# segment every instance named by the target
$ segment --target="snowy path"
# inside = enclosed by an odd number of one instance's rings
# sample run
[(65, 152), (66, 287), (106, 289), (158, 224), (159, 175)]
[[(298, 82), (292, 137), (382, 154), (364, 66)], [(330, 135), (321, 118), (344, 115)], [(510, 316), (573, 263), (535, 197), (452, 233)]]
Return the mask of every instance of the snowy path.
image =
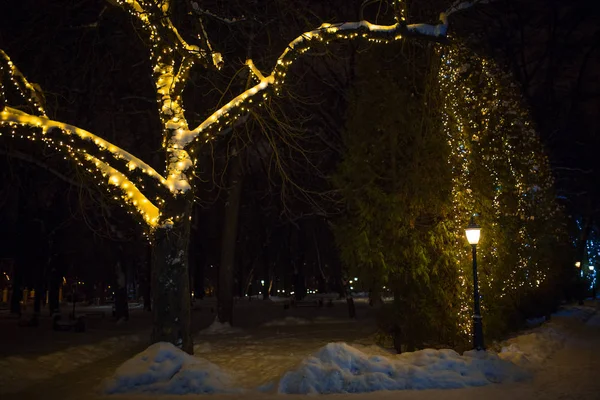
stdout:
[[(357, 394), (336, 394), (326, 395), (327, 400), (355, 400), (359, 399), (386, 400), (436, 400), (440, 398), (451, 400), (530, 400), (534, 399), (553, 400), (600, 400), (600, 315), (596, 314), (585, 323), (572, 317), (554, 317), (552, 321), (566, 330), (567, 338), (563, 347), (540, 364), (532, 381), (510, 384), (502, 384), (451, 390), (426, 390), (418, 391), (410, 390), (387, 392), (383, 391)], [(306, 399), (306, 395), (284, 395), (246, 392), (234, 395), (207, 395), (212, 400), (284, 400)], [(107, 396), (102, 399), (113, 400), (130, 399), (145, 400), (161, 398), (160, 400), (198, 398), (198, 396), (129, 396)]]
[[(356, 394), (339, 394), (325, 395), (330, 400), (370, 399), (375, 400), (431, 400), (440, 398), (454, 400), (472, 399), (499, 400), (529, 400), (533, 399), (590, 400), (600, 399), (600, 315), (596, 314), (585, 323), (570, 315), (553, 317), (553, 322), (563, 329), (567, 336), (564, 346), (539, 365), (532, 381), (510, 384), (500, 384), (451, 390), (438, 390), (379, 392)], [(311, 324), (263, 327), (245, 330), (236, 333), (216, 335), (200, 335), (196, 337), (196, 354), (218, 365), (236, 377), (241, 385), (247, 387), (271, 381), (293, 367), (300, 360), (328, 342), (341, 341), (369, 344), (366, 338), (373, 326), (359, 322), (338, 322), (321, 320)], [(97, 386), (124, 361), (142, 349), (139, 345), (126, 351), (106, 358), (29, 387), (23, 391), (0, 398), (5, 399), (100, 399), (104, 400), (141, 399), (198, 399), (199, 395), (189, 396), (122, 395), (102, 396), (97, 394)], [(307, 399), (304, 395), (284, 395), (251, 391), (232, 395), (205, 395), (212, 400), (283, 400)]]
[(36, 400), (41, 399), (82, 400), (93, 396), (83, 395), (86, 393), (93, 393), (95, 388), (105, 379), (105, 374), (116, 369), (119, 365), (138, 352), (144, 349), (147, 345), (138, 345), (121, 353), (104, 358), (66, 373), (54, 376), (50, 379), (45, 380), (31, 386), (21, 392), (2, 395), (2, 399)]

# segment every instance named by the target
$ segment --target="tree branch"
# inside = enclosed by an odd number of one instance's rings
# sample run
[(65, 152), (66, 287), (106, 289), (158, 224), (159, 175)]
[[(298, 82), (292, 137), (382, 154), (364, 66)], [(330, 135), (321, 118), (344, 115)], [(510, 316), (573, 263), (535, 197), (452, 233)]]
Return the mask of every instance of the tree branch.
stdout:
[(0, 154), (11, 158), (18, 159), (37, 166), (49, 172), (57, 177), (62, 180), (72, 185), (83, 189), (88, 188), (82, 182), (74, 179), (65, 175), (41, 161), (27, 154), (20, 151), (16, 150), (7, 151), (3, 149), (0, 149)]
[[(3, 93), (7, 88), (1, 88), (5, 81), (10, 81), (16, 89), (20, 96), (24, 98), (33, 109), (37, 115), (45, 117), (44, 102), (40, 94), (32, 84), (30, 84), (4, 51), (0, 49), (0, 89)], [(2, 110), (2, 103), (0, 100), (0, 110)]]
[(142, 175), (149, 177), (157, 184), (164, 185), (166, 180), (150, 166), (143, 161), (124, 150), (100, 137), (78, 127), (61, 122), (56, 121), (43, 117), (34, 116), (7, 106), (0, 114), (0, 125), (16, 127), (18, 125), (42, 129), (42, 135), (56, 141), (61, 141), (65, 143), (73, 143), (74, 140), (78, 140), (78, 144), (82, 145), (87, 144), (83, 149), (88, 153), (96, 153), (90, 155), (97, 156), (101, 159), (108, 159), (113, 162), (118, 161), (126, 165), (130, 171), (140, 171)]
[(462, 0), (458, 0), (453, 3), (451, 7), (446, 10), (444, 14), (448, 17), (456, 12), (458, 12), (472, 7), (478, 4), (488, 4), (496, 0), (468, 0), (466, 1)]
[(227, 24), (234, 24), (239, 22), (246, 21), (246, 19), (243, 15), (237, 18), (233, 17), (234, 18), (227, 18), (219, 16), (207, 10), (200, 8), (199, 4), (195, 1), (190, 1), (192, 8), (197, 14), (201, 15), (205, 15)]
[(263, 95), (259, 102), (253, 103), (261, 105), (262, 101), (268, 97), (267, 89), (273, 87), (276, 93), (284, 82), (287, 71), (296, 58), (310, 49), (311, 45), (318, 41), (327, 44), (338, 39), (352, 39), (360, 37), (374, 42), (388, 42), (408, 37), (422, 38), (439, 42), (446, 42), (447, 17), (439, 24), (435, 25), (419, 24), (407, 25), (402, 22), (387, 26), (372, 24), (367, 21), (349, 22), (334, 24), (324, 23), (317, 29), (303, 33), (291, 42), (279, 57), (270, 75), (265, 77), (254, 65), (251, 59), (245, 62), (260, 82), (234, 98), (215, 112), (194, 129), (179, 133), (177, 140), (178, 146), (185, 147), (197, 139), (212, 140), (228, 124), (245, 114), (246, 109), (259, 95)]
[[(220, 53), (213, 53), (207, 37), (203, 37), (206, 48), (202, 49), (197, 46), (188, 44), (183, 38), (173, 24), (169, 14), (170, 2), (166, 0), (155, 2), (145, 2), (141, 0), (107, 0), (110, 2), (117, 5), (127, 11), (141, 23), (143, 28), (148, 33), (150, 40), (162, 47), (170, 48), (174, 47), (181, 54), (184, 59), (197, 60), (201, 62), (207, 66), (212, 64), (218, 67), (221, 61)], [(160, 62), (162, 54), (153, 54), (153, 58)]]

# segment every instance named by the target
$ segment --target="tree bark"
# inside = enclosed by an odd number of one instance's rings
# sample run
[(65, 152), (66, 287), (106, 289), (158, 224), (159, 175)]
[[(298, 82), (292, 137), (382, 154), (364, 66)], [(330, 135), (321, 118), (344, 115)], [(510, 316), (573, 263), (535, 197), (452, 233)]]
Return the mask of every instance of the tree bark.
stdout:
[(153, 322), (152, 342), (170, 342), (189, 354), (193, 354), (193, 344), (191, 334), (190, 297), (188, 267), (188, 246), (191, 223), (189, 217), (191, 213), (192, 202), (190, 198), (193, 193), (176, 204), (180, 213), (173, 212), (169, 215), (179, 215), (178, 219), (172, 218), (172, 225), (157, 228), (154, 237), (152, 257), (152, 266), (151, 287), (153, 302), (152, 310)]
[(204, 270), (205, 262), (204, 260), (200, 261), (196, 260), (195, 264), (194, 285), (194, 298), (202, 300), (205, 294), (204, 279)]
[(62, 282), (61, 277), (56, 267), (52, 264), (56, 262), (55, 258), (50, 259), (50, 270), (48, 278), (48, 289), (49, 293), (48, 300), (48, 307), (50, 315), (52, 315), (59, 312), (59, 296), (60, 286)]
[(127, 282), (126, 277), (122, 263), (118, 261), (115, 268), (116, 269), (115, 308), (115, 317), (118, 321), (122, 319), (127, 320), (129, 319), (128, 299), (127, 286)]
[(264, 284), (261, 288), (263, 297), (263, 300), (269, 300), (271, 285), (270, 261), (268, 255), (268, 248), (263, 241), (262, 250), (262, 263), (264, 280)]
[(141, 266), (140, 277), (140, 287), (143, 298), (143, 303), (144, 311), (152, 311), (152, 292), (151, 287), (152, 275), (151, 268), (153, 249), (152, 251), (152, 246), (147, 246), (146, 251), (146, 258)]
[(592, 218), (589, 216), (584, 219), (579, 239), (577, 246), (576, 255), (577, 259), (580, 263), (579, 269), (577, 272), (576, 295), (579, 305), (583, 305), (586, 290), (585, 283), (583, 279), (580, 275), (580, 271), (584, 269), (587, 261), (588, 261), (587, 252), (587, 244), (591, 231), (593, 224)]
[(22, 266), (17, 266), (17, 268), (13, 268), (14, 274), (13, 272), (12, 292), (10, 304), (10, 314), (16, 314), (21, 316), (21, 301), (23, 296), (22, 279), (21, 272)]
[(380, 282), (376, 282), (374, 286), (369, 290), (369, 305), (373, 307), (378, 307), (382, 305), (383, 304), (382, 293), (381, 289), (378, 287), (379, 283)]
[(42, 306), (42, 300), (45, 296), (45, 292), (43, 282), (40, 278), (37, 278), (34, 288), (35, 292), (34, 301), (34, 314), (38, 316), (40, 315)]
[(225, 206), (224, 219), (221, 249), (221, 262), (219, 268), (217, 308), (217, 312), (218, 320), (222, 323), (233, 323), (233, 282), (238, 219), (239, 209), (241, 201), (241, 195), (243, 171), (242, 170), (241, 157), (234, 148), (233, 158), (231, 161), (231, 170), (229, 171), (227, 200)]

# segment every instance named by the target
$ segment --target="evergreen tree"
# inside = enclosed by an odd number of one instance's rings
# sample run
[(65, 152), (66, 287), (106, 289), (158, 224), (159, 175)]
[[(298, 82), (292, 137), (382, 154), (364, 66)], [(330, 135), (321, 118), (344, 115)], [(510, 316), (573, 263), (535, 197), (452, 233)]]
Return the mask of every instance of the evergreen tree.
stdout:
[(356, 81), (352, 91), (345, 138), (346, 154), (332, 182), (342, 191), (347, 208), (346, 215), (335, 224), (336, 239), (341, 252), (341, 258), (353, 276), (357, 276), (372, 293), (378, 293), (383, 286), (389, 286), (395, 295), (393, 307), (385, 312), (382, 328), (393, 335), (397, 350), (404, 343), (410, 350), (422, 344), (424, 339), (446, 340), (450, 335), (443, 329), (456, 325), (446, 305), (456, 293), (454, 267), (447, 251), (450, 238), (445, 223), (451, 188), (451, 178), (447, 162), (450, 150), (446, 138), (441, 134), (439, 112), (435, 105), (437, 101), (437, 55), (430, 45), (412, 44), (369, 49), (369, 56), (360, 57), (357, 64)]
[(429, 47), (413, 43), (395, 48), (371, 50), (381, 62), (366, 58), (359, 59), (345, 137), (346, 153), (333, 181), (342, 194), (347, 208), (335, 227), (336, 238), (344, 265), (374, 292), (386, 284), (393, 290), (394, 302), (384, 313), (381, 326), (384, 334), (393, 337), (396, 349), (413, 349), (428, 343), (459, 343), (471, 335), (472, 295), (472, 258), (463, 232), (470, 218), (476, 212), (483, 232), (479, 248), (480, 289), (485, 328), (488, 336), (496, 337), (521, 325), (526, 318), (548, 314), (555, 307), (563, 263), (569, 257), (562, 213), (556, 202), (548, 162), (520, 94), (510, 75), (492, 63), (460, 45), (451, 46), (438, 52)]

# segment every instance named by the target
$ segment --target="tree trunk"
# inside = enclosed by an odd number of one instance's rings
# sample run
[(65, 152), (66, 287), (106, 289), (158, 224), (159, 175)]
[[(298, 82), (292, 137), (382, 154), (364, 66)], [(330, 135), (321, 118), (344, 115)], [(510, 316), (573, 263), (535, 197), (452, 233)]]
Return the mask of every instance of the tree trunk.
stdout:
[(42, 300), (45, 296), (45, 292), (44, 288), (43, 283), (40, 278), (37, 278), (34, 288), (35, 292), (34, 301), (34, 314), (38, 316), (40, 315), (42, 306)]
[(200, 262), (196, 261), (195, 265), (194, 284), (194, 298), (202, 300), (205, 294), (204, 279), (204, 269), (205, 261)]
[(575, 261), (579, 261), (579, 269), (577, 272), (576, 294), (578, 301), (578, 305), (583, 305), (586, 291), (586, 286), (584, 281), (580, 274), (582, 269), (586, 268), (588, 259), (587, 254), (587, 244), (591, 231), (592, 225), (592, 218), (588, 216), (582, 223), (583, 224), (577, 246), (576, 254), (577, 260)]
[(217, 312), (218, 320), (222, 323), (233, 323), (233, 284), (238, 217), (241, 200), (242, 179), (243, 174), (240, 154), (239, 156), (234, 148), (233, 158), (231, 161), (231, 169), (229, 172), (227, 200), (225, 206), (224, 219), (221, 249), (221, 262), (219, 268), (217, 308)]
[(125, 275), (123, 266), (121, 262), (117, 260), (116, 267), (116, 277), (115, 302), (115, 318), (119, 320), (123, 319), (128, 321), (129, 317), (128, 301), (127, 284), (126, 275)]
[[(50, 315), (52, 315), (59, 312), (59, 294), (60, 286), (62, 282), (61, 277), (59, 273), (55, 267), (51, 266), (48, 279), (48, 289), (49, 293), (48, 300), (48, 307)], [(55, 259), (51, 259), (51, 263), (55, 262)]]
[(264, 280), (263, 278), (264, 284), (261, 288), (263, 297), (263, 300), (269, 300), (271, 285), (270, 262), (268, 255), (268, 250), (267, 246), (263, 243), (262, 250), (262, 260), (263, 274)]
[[(373, 307), (378, 307), (382, 305), (383, 303), (382, 294), (381, 289), (375, 286), (369, 290), (369, 305)], [(379, 284), (380, 283), (376, 282), (375, 285)]]
[(21, 281), (22, 283), (20, 267), (22, 270), (22, 266), (17, 266), (17, 268), (13, 268), (14, 274), (13, 272), (12, 292), (10, 304), (10, 314), (16, 314), (21, 316), (21, 302), (23, 295), (23, 291)]
[(146, 259), (142, 265), (140, 284), (143, 298), (144, 305), (144, 311), (152, 311), (152, 294), (151, 285), (152, 267), (151, 269), (152, 257), (153, 251), (152, 246), (147, 246), (146, 253)]
[(153, 322), (152, 342), (170, 342), (189, 354), (193, 354), (193, 346), (191, 334), (190, 299), (188, 268), (188, 247), (191, 224), (190, 220), (192, 201), (186, 197), (179, 205), (180, 213), (173, 212), (169, 215), (179, 215), (179, 219), (171, 218), (173, 224), (169, 227), (160, 227), (155, 230), (152, 257), (152, 266), (151, 287), (153, 302), (152, 308)]
[(351, 319), (355, 319), (356, 317), (356, 311), (354, 302), (352, 297), (350, 296), (349, 296), (346, 298), (347, 302), (349, 317)]

